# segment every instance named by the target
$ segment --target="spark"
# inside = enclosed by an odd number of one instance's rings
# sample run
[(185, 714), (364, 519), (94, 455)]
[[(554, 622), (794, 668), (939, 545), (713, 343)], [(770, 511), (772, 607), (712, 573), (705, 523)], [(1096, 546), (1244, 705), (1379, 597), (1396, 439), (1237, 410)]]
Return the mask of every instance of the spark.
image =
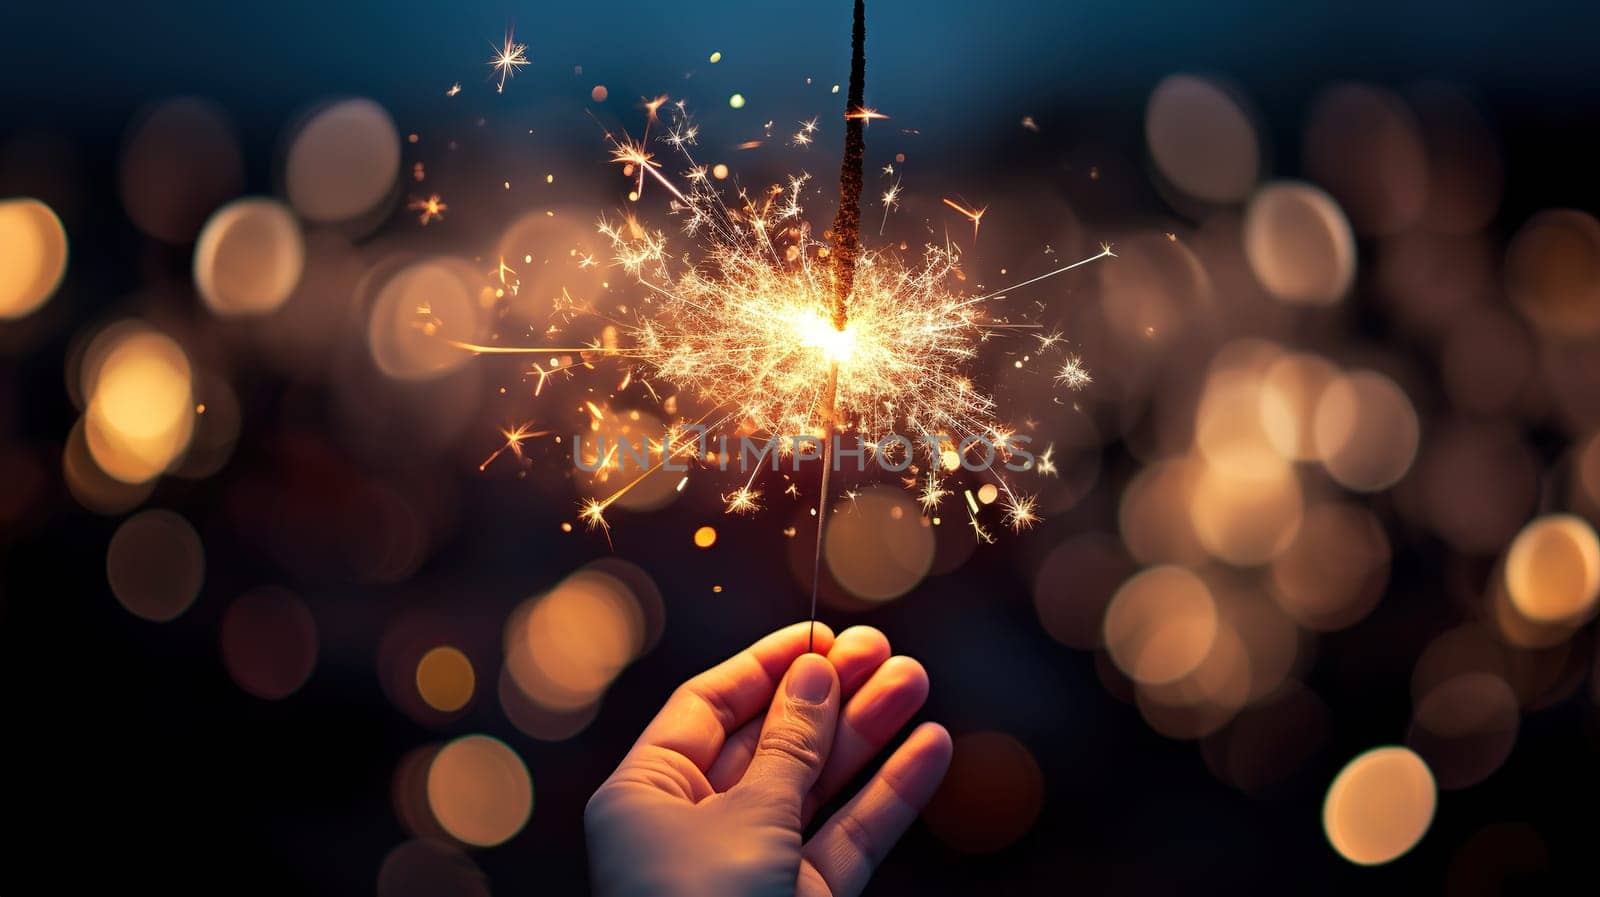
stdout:
[(761, 495), (760, 491), (753, 490), (748, 486), (743, 486), (731, 493), (720, 496), (725, 504), (725, 513), (732, 514), (741, 514), (754, 512), (760, 508), (758, 501)]
[(901, 190), (901, 181), (897, 179), (882, 195), (881, 204), (884, 210), (883, 216), (880, 226), (880, 236), (886, 226), (887, 217), (890, 212), (898, 207)]
[(687, 197), (660, 172), (662, 164), (654, 160), (654, 155), (646, 150), (643, 141), (635, 142), (625, 137), (621, 140), (612, 137), (612, 162), (623, 165), (625, 174), (637, 173), (637, 183), (633, 198), (636, 199), (642, 195), (645, 174), (649, 174), (681, 201), (687, 202)]
[(974, 533), (975, 540), (984, 544), (993, 544), (994, 538), (982, 525), (977, 518), (976, 513), (969, 509), (968, 514), (969, 524)]
[(591, 498), (584, 502), (579, 513), (580, 518), (590, 530), (601, 528), (605, 533), (609, 545), (610, 542), (610, 527), (604, 516), (605, 511), (608, 506), (608, 502), (603, 502), (597, 499)]
[(409, 211), (420, 212), (419, 219), (420, 224), (424, 226), (435, 220), (442, 220), (444, 212), (448, 210), (448, 206), (443, 202), (438, 194), (432, 194), (425, 199), (413, 200), (408, 205)]
[(1047, 279), (1108, 257), (1117, 257), (1110, 243), (1101, 243), (1100, 252), (1096, 254), (1029, 279), (982, 296), (979, 300), (988, 300), (1002, 297), (1009, 291), (1031, 285)]
[(506, 441), (483, 461), (478, 470), (483, 471), (495, 460), (509, 450), (518, 462), (524, 461), (523, 443), (529, 439), (550, 434), (549, 430), (537, 431), (531, 430), (532, 422), (525, 422), (513, 428), (502, 429), (501, 433)]
[(497, 270), (491, 273), (497, 274), (502, 291), (508, 291), (513, 295), (517, 295), (520, 288), (520, 281), (516, 278), (517, 272), (507, 265), (503, 256), (500, 256)]
[(799, 147), (810, 146), (818, 129), (818, 118), (814, 117), (808, 120), (799, 122), (800, 128), (791, 139), (791, 144)]
[(453, 97), (459, 94), (462, 88), (460, 82), (454, 82), (451, 87), (447, 89), (446, 94), (447, 97)]
[(1020, 532), (1031, 527), (1037, 523), (1039, 519), (1036, 510), (1036, 498), (1029, 496), (1010, 494), (1009, 491), (1004, 503), (1005, 515), (1005, 522), (1016, 532)]
[(1057, 467), (1053, 458), (1054, 446), (1052, 442), (1042, 453), (1035, 458), (1035, 469), (1039, 476), (1053, 476), (1057, 474)]
[[(670, 210), (691, 245), (679, 248), (668, 235), (629, 216), (598, 221), (597, 231), (610, 246), (610, 257), (644, 296), (626, 317), (612, 321), (618, 338), (582, 346), (500, 346), (451, 341), (460, 349), (485, 354), (578, 355), (586, 366), (605, 358), (618, 359), (697, 398), (707, 410), (698, 424), (756, 434), (906, 433), (935, 471), (957, 452), (919, 437), (956, 445), (967, 435), (1011, 434), (999, 424), (997, 402), (968, 378), (980, 346), (990, 334), (1013, 325), (995, 315), (989, 299), (959, 291), (961, 251), (949, 243), (910, 249), (857, 247), (847, 317), (837, 317), (836, 257), (843, 253), (837, 233), (833, 244), (822, 242), (807, 224), (801, 200), (808, 181), (803, 175), (766, 190), (736, 189), (726, 198), (715, 180), (694, 174), (707, 170), (690, 155), (692, 128), (680, 104), (656, 106), (654, 111), (669, 121), (658, 141), (670, 144), (683, 161), (687, 180), (675, 184), (645, 140), (607, 134), (612, 160), (642, 189), (646, 174), (671, 195)], [(609, 527), (604, 513), (617, 498), (662, 467), (660, 462), (608, 496), (586, 500), (579, 516), (592, 528)], [(722, 498), (730, 513), (754, 512), (760, 492), (753, 480)], [(1030, 500), (1016, 499), (1006, 519), (1014, 528), (1038, 519)], [(951, 493), (939, 479), (935, 472), (921, 497), (933, 507)], [(688, 437), (672, 434), (658, 452), (662, 459), (682, 457)], [(979, 541), (993, 539), (972, 509), (968, 518)], [(1024, 286), (1087, 263), (1090, 258), (1029, 280)], [(534, 364), (540, 387), (556, 369)], [(600, 407), (588, 402), (591, 419), (601, 418)], [(798, 498), (798, 486), (791, 481), (783, 491)]]
[(976, 242), (982, 217), (987, 212), (987, 207), (975, 209), (970, 208), (949, 198), (944, 198), (943, 203), (973, 223), (973, 238)]
[(515, 42), (513, 32), (508, 28), (502, 45), (497, 47), (491, 42), (490, 46), (496, 51), (487, 63), (498, 76), (497, 93), (502, 93), (506, 81), (515, 76), (518, 69), (529, 64), (526, 54), (528, 44)]
[(942, 482), (938, 477), (935, 469), (928, 469), (925, 482), (918, 499), (925, 514), (930, 513), (938, 508), (944, 498), (952, 493), (942, 487)]
[(1038, 348), (1041, 353), (1064, 341), (1064, 335), (1059, 329), (1046, 334), (1036, 334), (1035, 338), (1039, 343)]
[(859, 106), (854, 110), (845, 115), (846, 120), (853, 119), (858, 119), (867, 124), (874, 120), (885, 120), (891, 117), (871, 107)]
[(1081, 357), (1075, 354), (1067, 357), (1053, 380), (1058, 384), (1073, 390), (1081, 390), (1092, 383), (1092, 376), (1084, 366)]

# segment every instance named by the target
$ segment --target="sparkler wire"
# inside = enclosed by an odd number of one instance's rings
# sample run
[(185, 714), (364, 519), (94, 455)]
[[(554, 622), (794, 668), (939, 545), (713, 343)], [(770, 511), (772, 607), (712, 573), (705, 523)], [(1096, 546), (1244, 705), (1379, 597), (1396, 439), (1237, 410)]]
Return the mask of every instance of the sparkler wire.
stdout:
[[(864, 0), (854, 0), (851, 69), (846, 107), (845, 143), (840, 173), (840, 204), (834, 223), (833, 260), (835, 276), (831, 323), (837, 331), (844, 332), (848, 321), (847, 301), (853, 288), (860, 238), (860, 200), (863, 187), (865, 146), (864, 135), (865, 117), (851, 114), (864, 107), (864, 52), (865, 30)], [(838, 364), (836, 360), (831, 366), (825, 397), (826, 407), (823, 452), (823, 470), (817, 509), (818, 521), (813, 570), (808, 651), (814, 651), (814, 637), (820, 581), (824, 534), (830, 497), (831, 447), (836, 428), (836, 403)]]

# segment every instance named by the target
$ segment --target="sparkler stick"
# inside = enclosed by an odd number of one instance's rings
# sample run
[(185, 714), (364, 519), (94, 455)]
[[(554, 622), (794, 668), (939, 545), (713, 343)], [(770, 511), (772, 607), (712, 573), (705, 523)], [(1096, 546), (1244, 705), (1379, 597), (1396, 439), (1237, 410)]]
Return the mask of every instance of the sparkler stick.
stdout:
[[(835, 219), (832, 255), (835, 279), (830, 322), (837, 331), (844, 332), (848, 322), (848, 299), (853, 288), (860, 236), (860, 204), (864, 171), (864, 128), (867, 116), (854, 113), (864, 108), (864, 0), (854, 0), (851, 70), (847, 100), (845, 143), (840, 176), (840, 205)], [(831, 446), (836, 428), (836, 400), (839, 363), (835, 360), (830, 367), (828, 384), (824, 394), (826, 423), (823, 446), (823, 469), (817, 511), (818, 519), (813, 571), (808, 651), (814, 650), (814, 637), (826, 517), (830, 498)]]

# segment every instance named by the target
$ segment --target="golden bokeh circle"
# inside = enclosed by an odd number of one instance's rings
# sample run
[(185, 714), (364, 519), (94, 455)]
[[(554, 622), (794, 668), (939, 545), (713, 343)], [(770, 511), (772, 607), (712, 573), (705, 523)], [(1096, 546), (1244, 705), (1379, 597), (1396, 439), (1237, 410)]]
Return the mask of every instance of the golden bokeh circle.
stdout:
[(299, 225), (288, 208), (274, 199), (247, 198), (230, 203), (215, 212), (202, 228), (193, 257), (193, 275), (200, 297), (212, 311), (222, 315), (258, 315), (274, 311), (287, 302), (300, 281), (305, 265), (306, 247)]
[(1174, 682), (1196, 670), (1211, 652), (1219, 626), (1217, 605), (1208, 587), (1198, 576), (1179, 566), (1161, 566), (1148, 569), (1127, 580), (1111, 599), (1106, 613), (1103, 630), (1106, 648), (1119, 669), (1136, 681), (1150, 686)]
[(1421, 840), (1431, 824), (1437, 801), (1437, 788), (1429, 766), (1414, 752), (1406, 747), (1391, 746), (1372, 749), (1352, 759), (1331, 782), (1323, 807), (1323, 826), (1331, 845), (1343, 858), (1360, 865), (1375, 865), (1389, 862), (1405, 854)]
[(929, 573), (934, 557), (935, 539), (928, 521), (913, 502), (897, 489), (873, 488), (860, 492), (854, 500), (842, 503), (829, 519), (824, 540), (824, 559), (830, 572), (841, 587), (856, 597), (872, 601), (884, 601), (899, 597), (914, 588)]
[(1555, 514), (1538, 518), (1526, 525), (1513, 541), (1506, 555), (1504, 581), (1511, 603), (1517, 612), (1531, 622), (1544, 624), (1569, 624), (1585, 618), (1594, 610), (1600, 591), (1600, 543), (1593, 528), (1586, 520), (1571, 514)]
[(23, 198), (0, 201), (0, 320), (18, 319), (35, 311), (54, 294), (65, 273), (68, 257), (68, 241), (63, 225), (52, 209), (39, 200)]
[(533, 783), (521, 758), (503, 742), (485, 735), (468, 735), (446, 744), (433, 759), (428, 771), (427, 786), (428, 801), (436, 820), (453, 837), (466, 844), (481, 847), (495, 846), (508, 840), (524, 827), (533, 809)]

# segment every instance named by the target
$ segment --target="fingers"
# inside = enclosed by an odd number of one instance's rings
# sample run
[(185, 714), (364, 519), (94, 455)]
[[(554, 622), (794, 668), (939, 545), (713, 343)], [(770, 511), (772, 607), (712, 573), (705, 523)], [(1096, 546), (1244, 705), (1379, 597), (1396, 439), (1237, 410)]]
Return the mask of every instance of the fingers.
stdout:
[(922, 706), (929, 693), (929, 679), (922, 665), (910, 657), (896, 656), (883, 663), (845, 706), (828, 760), (816, 784), (808, 796), (802, 814), (803, 821), (808, 822), (819, 808), (830, 800), (879, 753)]
[[(833, 664), (839, 678), (841, 698), (847, 702), (888, 657), (890, 652), (888, 640), (878, 629), (865, 626), (856, 626), (845, 630), (836, 637), (827, 653), (828, 661)], [(718, 757), (706, 773), (714, 791), (725, 792), (743, 778), (755, 749), (764, 719), (754, 719), (747, 723), (725, 742)], [(834, 762), (830, 753), (829, 767)]]
[(833, 666), (822, 655), (806, 654), (798, 658), (790, 668), (769, 711), (746, 775), (739, 786), (773, 809), (789, 817), (798, 824), (804, 796), (817, 780), (832, 744), (839, 710), (839, 683)]
[[(826, 883), (831, 897), (854, 897), (861, 892), (873, 872), (931, 797), (948, 768), (953, 750), (950, 736), (942, 726), (930, 723), (918, 727), (858, 794), (823, 825), (803, 849), (803, 858)], [(803, 870), (801, 882), (808, 877)]]
[[(778, 680), (809, 647), (810, 623), (799, 623), (770, 634), (728, 660), (688, 680), (673, 693), (654, 720), (647, 727), (624, 763), (625, 767), (643, 749), (663, 749), (681, 754), (703, 772), (711, 766), (729, 735), (771, 705)], [(835, 641), (831, 629), (818, 622), (815, 632), (816, 649), (827, 652)], [(816, 662), (827, 665), (819, 656)]]

